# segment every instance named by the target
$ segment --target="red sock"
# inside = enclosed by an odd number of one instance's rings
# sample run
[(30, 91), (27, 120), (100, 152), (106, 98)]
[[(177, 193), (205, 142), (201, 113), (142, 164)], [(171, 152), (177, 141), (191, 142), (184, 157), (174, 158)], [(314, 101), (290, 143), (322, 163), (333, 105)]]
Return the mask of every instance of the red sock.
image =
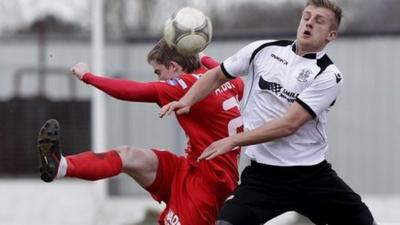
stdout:
[(78, 154), (65, 157), (68, 165), (66, 175), (68, 177), (75, 177), (83, 179), (92, 181), (110, 177), (117, 175), (121, 172), (122, 166), (122, 161), (118, 153), (114, 150), (103, 153), (94, 153), (90, 151)]

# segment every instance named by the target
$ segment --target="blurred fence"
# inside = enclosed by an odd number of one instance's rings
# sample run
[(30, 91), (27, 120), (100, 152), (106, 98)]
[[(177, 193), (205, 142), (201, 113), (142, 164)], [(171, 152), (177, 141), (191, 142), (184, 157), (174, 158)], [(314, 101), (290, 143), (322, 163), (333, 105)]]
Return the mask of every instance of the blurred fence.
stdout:
[[(0, 116), (1, 120), (0, 133), (0, 145), (2, 149), (2, 154), (0, 154), (0, 176), (6, 177), (8, 176), (28, 177), (38, 174), (38, 161), (36, 145), (37, 133), (45, 121), (51, 118), (57, 119), (60, 123), (62, 128), (62, 133), (65, 139), (61, 142), (63, 153), (67, 155), (77, 153), (90, 148), (91, 141), (90, 128), (90, 100), (78, 100), (74, 98), (75, 94), (75, 84), (71, 78), (69, 84), (70, 99), (66, 100), (56, 101), (46, 97), (45, 89), (46, 85), (51, 87), (51, 83), (47, 81), (50, 75), (66, 76), (66, 70), (58, 69), (46, 70), (39, 70), (32, 68), (21, 68), (16, 71), (14, 78), (14, 97), (7, 100), (0, 101)], [(21, 96), (22, 82), (26, 75), (35, 75), (38, 81), (37, 93), (33, 97)], [(51, 71), (52, 73), (46, 73)]]
[(44, 98), (28, 98), (20, 99), (16, 98), (0, 103), (0, 117), (2, 121), (0, 128), (0, 144), (1, 148), (0, 161), (0, 176), (30, 176), (38, 174), (38, 160), (36, 146), (37, 135), (40, 128), (47, 119), (52, 118), (60, 120), (62, 136), (66, 138), (61, 141), (62, 149), (66, 155), (80, 152), (90, 148), (90, 101), (60, 101), (54, 102)]

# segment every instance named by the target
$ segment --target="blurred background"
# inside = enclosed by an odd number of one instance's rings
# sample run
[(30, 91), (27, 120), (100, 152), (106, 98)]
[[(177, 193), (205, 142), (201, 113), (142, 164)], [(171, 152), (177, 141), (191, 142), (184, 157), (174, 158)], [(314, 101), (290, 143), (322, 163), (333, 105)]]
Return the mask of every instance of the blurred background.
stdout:
[[(58, 180), (50, 184), (43, 183), (39, 178), (36, 145), (37, 132), (47, 119), (56, 118), (61, 123), (63, 154), (68, 155), (91, 149), (99, 152), (120, 145), (125, 144), (148, 148), (158, 147), (173, 150), (180, 154), (184, 151), (185, 139), (174, 118), (159, 119), (157, 105), (124, 102), (107, 97), (72, 77), (68, 71), (71, 66), (80, 61), (89, 63), (95, 73), (147, 82), (156, 78), (146, 60), (146, 54), (161, 36), (164, 22), (177, 9), (186, 6), (199, 8), (212, 18), (214, 30), (213, 41), (204, 52), (221, 61), (252, 41), (262, 39), (293, 39), (305, 0), (173, 0), (167, 1), (153, 0), (0, 0), (0, 224), (10, 225), (101, 224), (126, 225), (153, 224), (163, 206), (155, 201), (132, 180), (124, 175), (101, 181), (91, 182), (70, 179)], [(398, 144), (400, 125), (400, 99), (398, 70), (400, 55), (400, 5), (397, 0), (338, 0), (345, 11), (339, 39), (329, 45), (327, 52), (345, 76), (344, 87), (336, 105), (330, 113), (329, 135), (330, 139), (329, 159), (341, 177), (360, 194), (370, 208), (379, 224), (390, 225), (400, 224), (400, 151)], [(306, 218), (290, 212), (267, 224), (309, 224)], [(246, 158), (242, 157), (242, 169), (246, 164)]]

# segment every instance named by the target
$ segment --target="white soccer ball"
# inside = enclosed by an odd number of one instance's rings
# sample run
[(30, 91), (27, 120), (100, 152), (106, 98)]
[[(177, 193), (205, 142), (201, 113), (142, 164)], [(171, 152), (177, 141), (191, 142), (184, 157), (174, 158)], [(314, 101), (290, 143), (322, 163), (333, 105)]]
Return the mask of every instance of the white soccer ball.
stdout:
[(211, 20), (201, 11), (197, 9), (190, 7), (184, 7), (173, 14), (166, 22), (164, 28), (164, 38), (167, 43), (170, 47), (175, 47), (180, 54), (187, 55), (194, 55), (200, 52), (206, 48), (210, 42), (212, 37), (212, 27)]

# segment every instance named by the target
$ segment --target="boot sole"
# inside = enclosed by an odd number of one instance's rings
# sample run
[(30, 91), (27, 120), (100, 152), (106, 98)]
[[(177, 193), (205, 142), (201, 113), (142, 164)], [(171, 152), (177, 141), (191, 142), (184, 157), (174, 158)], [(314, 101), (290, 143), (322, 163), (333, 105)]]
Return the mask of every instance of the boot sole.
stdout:
[(37, 144), (38, 151), (41, 165), (40, 167), (41, 179), (46, 182), (50, 182), (53, 181), (57, 174), (60, 158), (61, 156), (59, 144), (60, 140), (59, 132), (60, 133), (59, 127), (60, 128), (58, 121), (54, 119), (49, 119), (42, 127), (39, 132)]

